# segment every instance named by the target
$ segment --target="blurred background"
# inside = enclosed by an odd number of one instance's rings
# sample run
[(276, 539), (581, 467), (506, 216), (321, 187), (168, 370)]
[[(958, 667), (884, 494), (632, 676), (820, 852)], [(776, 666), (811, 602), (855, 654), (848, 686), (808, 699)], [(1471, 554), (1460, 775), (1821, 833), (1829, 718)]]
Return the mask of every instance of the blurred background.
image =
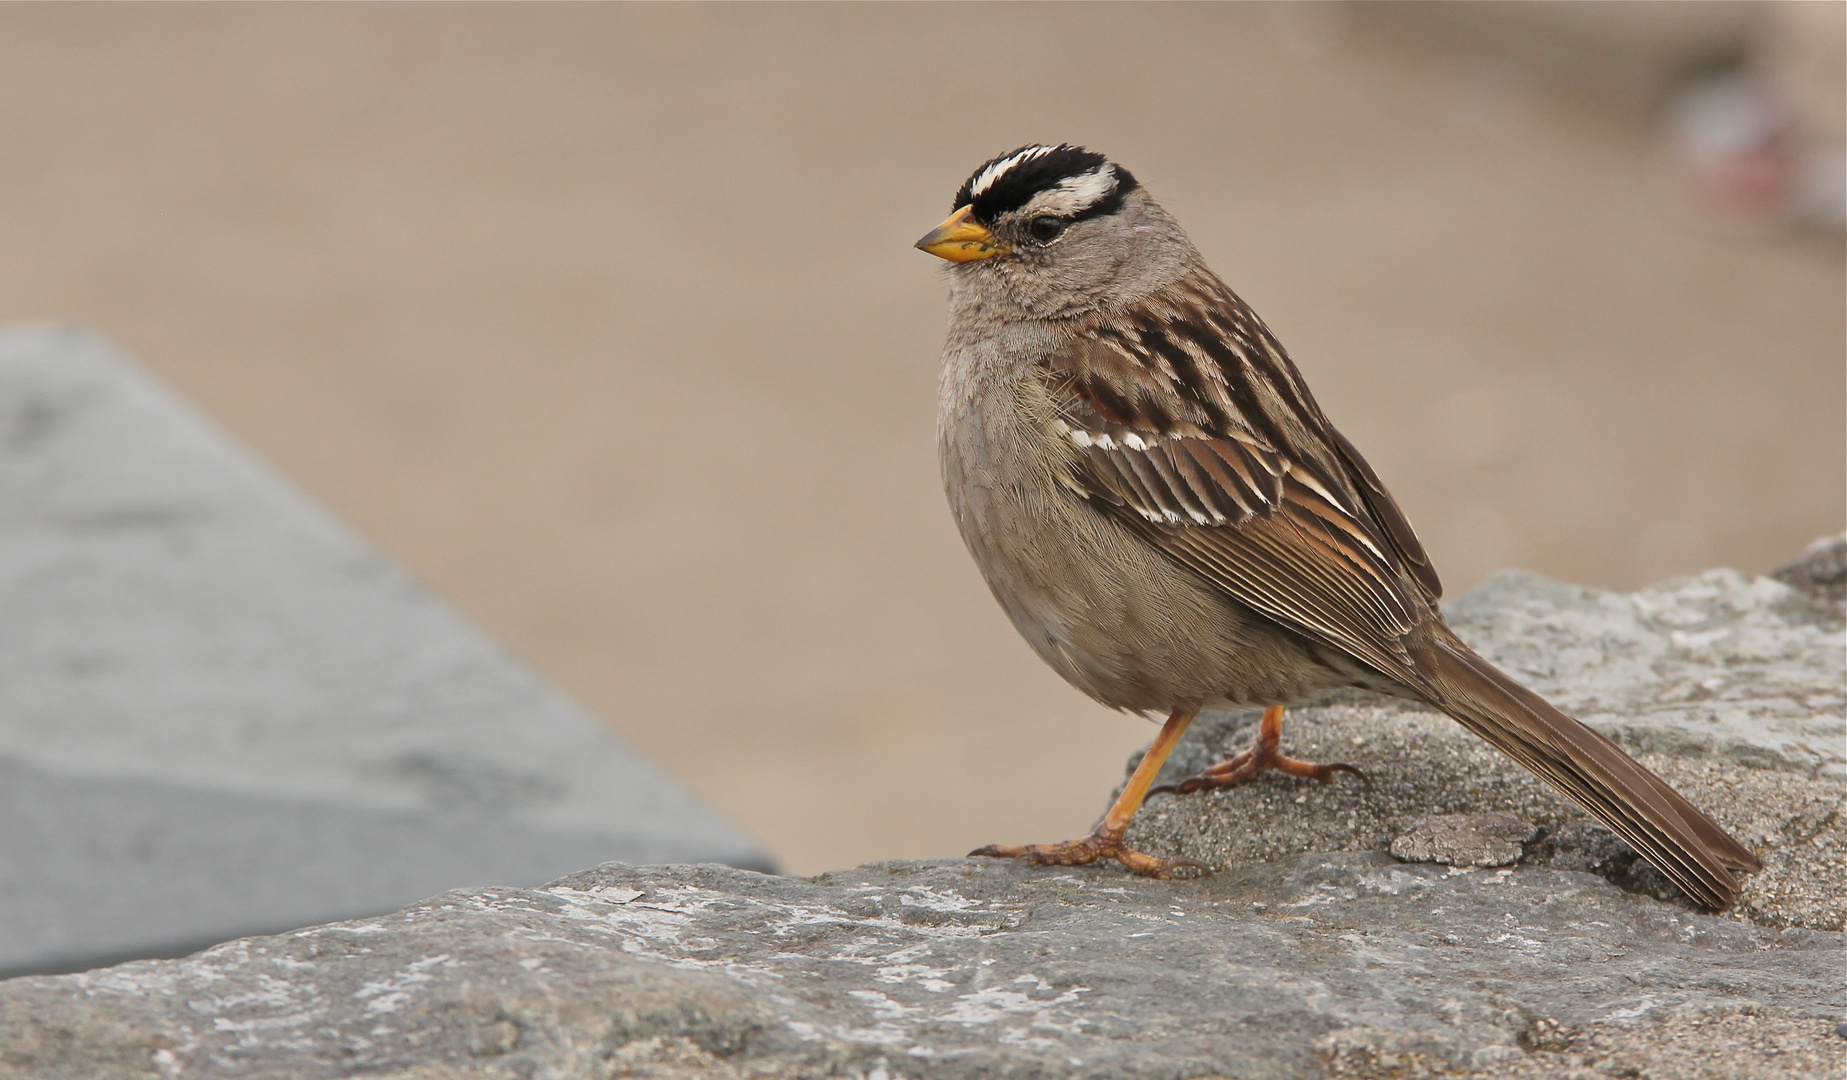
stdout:
[(1406, 505), (1455, 595), (1502, 566), (1618, 589), (1721, 564), (1761, 573), (1843, 526), (1844, 293), (1840, 198), (1842, 4), (1718, 4), (916, 5), (0, 5), (0, 324), (67, 320), (95, 327), (801, 873), (881, 858), (956, 855), (982, 843), (1065, 839), (1088, 829), (1148, 726), (1094, 705), (1038, 664), (993, 604), (949, 522), (936, 477), (932, 416), (945, 291), (936, 261), (912, 249), (972, 167), (1026, 141), (1079, 141), (1121, 160), (1179, 217), (1212, 263), (1286, 342), (1323, 403)]

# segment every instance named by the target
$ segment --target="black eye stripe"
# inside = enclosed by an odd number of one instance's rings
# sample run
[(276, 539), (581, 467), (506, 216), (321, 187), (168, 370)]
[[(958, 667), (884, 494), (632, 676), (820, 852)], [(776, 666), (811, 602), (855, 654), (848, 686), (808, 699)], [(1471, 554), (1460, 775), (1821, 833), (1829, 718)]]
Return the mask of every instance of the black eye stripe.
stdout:
[(1136, 181), (1118, 166), (1117, 169), (1119, 180), (1116, 186), (1106, 195), (1070, 218), (1071, 222), (1081, 221), (1107, 214), (1115, 213), (1120, 209), (1127, 194), (1135, 189)]

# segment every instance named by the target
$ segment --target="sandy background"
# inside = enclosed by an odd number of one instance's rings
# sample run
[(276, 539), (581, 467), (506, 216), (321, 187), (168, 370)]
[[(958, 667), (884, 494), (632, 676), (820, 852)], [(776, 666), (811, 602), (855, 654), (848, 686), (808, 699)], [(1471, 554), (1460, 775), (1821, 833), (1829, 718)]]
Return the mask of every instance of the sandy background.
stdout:
[(1025, 141), (1082, 141), (1128, 164), (1287, 343), (1326, 407), (1395, 489), (1455, 594), (1503, 565), (1603, 586), (1629, 586), (1721, 563), (1761, 572), (1843, 523), (1843, 278), (1838, 238), (1697, 229), (1664, 197), (1647, 107), (1662, 68), (1655, 17), (1615, 11), (1610, 35), (1653, 59), (1600, 81), (1417, 24), (1262, 6), (149, 6), (0, 4), (0, 324), (61, 319), (93, 325), (801, 872), (877, 858), (954, 855), (982, 843), (1062, 839), (1087, 829), (1147, 727), (1094, 705), (1038, 665), (986, 594), (946, 515), (936, 477), (931, 426), (944, 291), (935, 260), (911, 249), (976, 163)]

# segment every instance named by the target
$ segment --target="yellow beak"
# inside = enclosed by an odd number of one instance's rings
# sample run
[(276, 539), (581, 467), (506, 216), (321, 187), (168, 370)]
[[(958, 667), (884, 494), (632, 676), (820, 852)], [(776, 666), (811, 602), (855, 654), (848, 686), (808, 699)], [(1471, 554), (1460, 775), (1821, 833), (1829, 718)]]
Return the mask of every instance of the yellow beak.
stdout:
[(1010, 249), (997, 241), (988, 229), (972, 219), (973, 207), (965, 205), (915, 244), (917, 248), (946, 260), (957, 262), (977, 260), (1007, 253)]

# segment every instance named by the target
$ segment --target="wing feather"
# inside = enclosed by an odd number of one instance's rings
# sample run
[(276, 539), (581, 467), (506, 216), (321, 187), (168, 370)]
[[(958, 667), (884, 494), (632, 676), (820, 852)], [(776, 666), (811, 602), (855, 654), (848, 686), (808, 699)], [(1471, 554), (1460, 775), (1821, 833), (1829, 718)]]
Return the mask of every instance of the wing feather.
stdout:
[(1225, 519), (1221, 524), (1242, 520), (1255, 512), (1255, 492), (1247, 477), (1234, 466), (1217, 446), (1201, 438), (1184, 438), (1176, 441), (1177, 453), (1185, 455), (1194, 465), (1208, 496)]
[(1206, 282), (1173, 307), (1137, 312), (1128, 322), (1083, 338), (1045, 363), (1062, 422), (1079, 435), (1073, 481), (1159, 548), (1245, 604), (1402, 682), (1422, 684), (1400, 641), (1416, 624), (1428, 560), (1382, 485), (1344, 439), (1339, 439), (1262, 323), (1221, 284)]

